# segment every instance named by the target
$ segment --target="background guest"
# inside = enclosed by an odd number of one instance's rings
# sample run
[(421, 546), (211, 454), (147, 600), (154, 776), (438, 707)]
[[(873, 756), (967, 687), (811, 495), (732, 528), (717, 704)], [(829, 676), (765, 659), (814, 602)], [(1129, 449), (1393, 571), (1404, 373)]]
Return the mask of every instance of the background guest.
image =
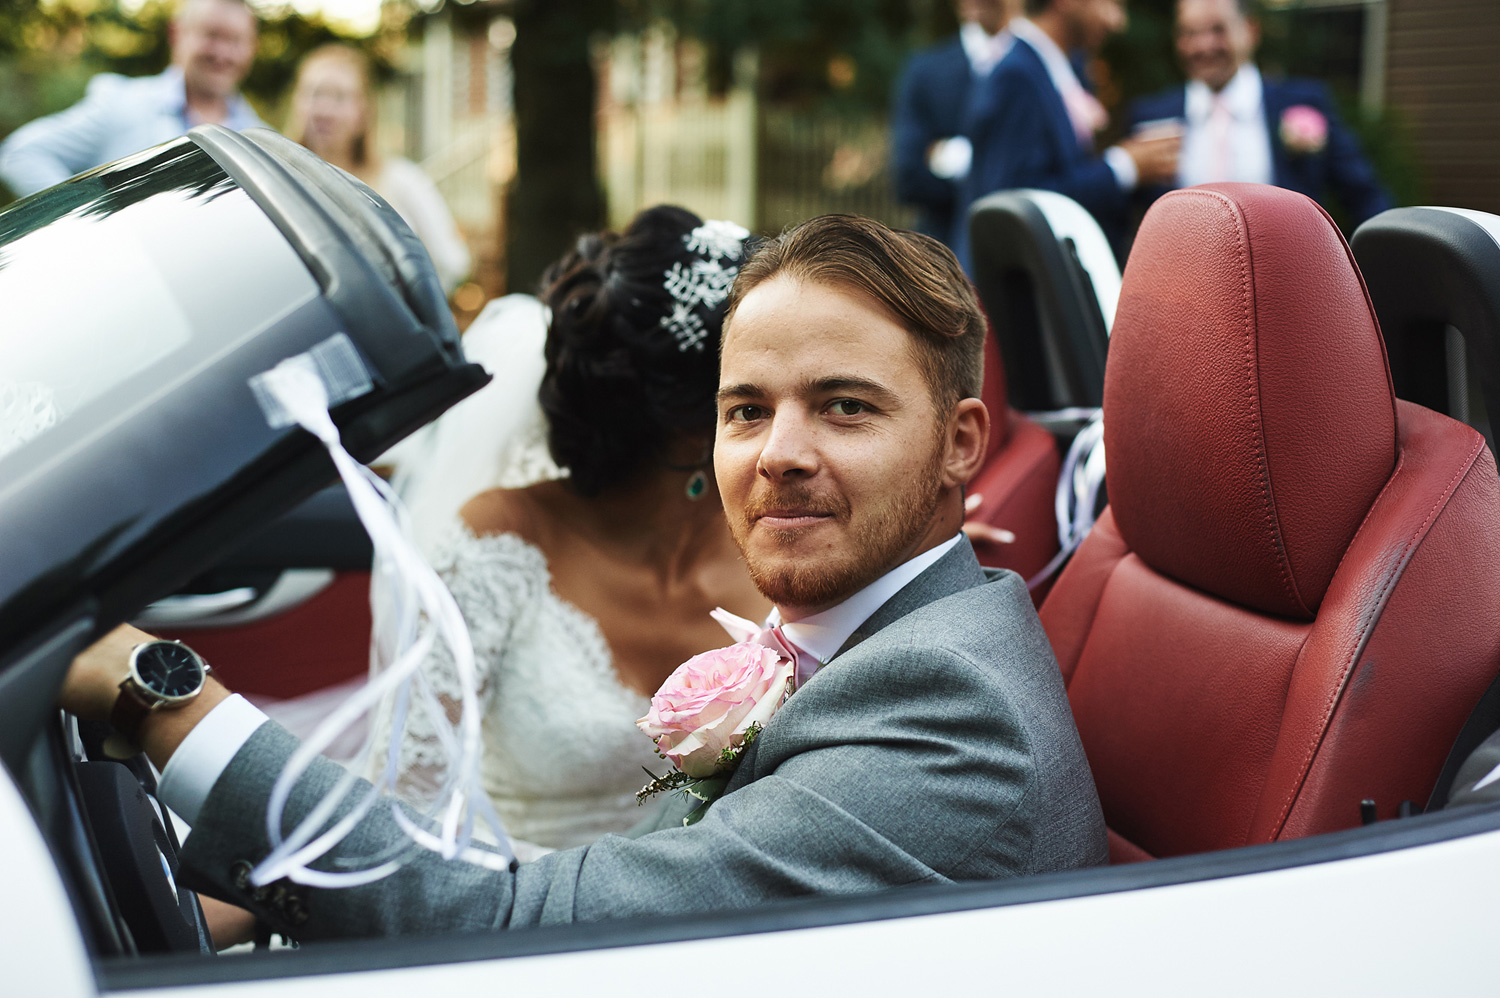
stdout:
[[(1083, 85), (1067, 53), (1077, 50), (1096, 55), (1108, 37), (1125, 29), (1126, 17), (1121, 0), (1026, 0), (1027, 18), (1016, 18), (1007, 26), (1017, 41), (972, 97), (965, 132), (973, 145), (973, 161), (962, 199), (964, 206), (993, 191), (1025, 187), (1053, 190), (1073, 198), (1090, 211), (1119, 250), (1131, 194), (1138, 183), (1161, 184), (1176, 176), (1177, 137), (1133, 137), (1097, 154), (1094, 134), (1107, 124), (1107, 112)], [(961, 247), (968, 245), (961, 215), (954, 234)]]
[(131, 78), (105, 73), (94, 76), (83, 99), (66, 110), (32, 122), (14, 131), (0, 147), (0, 178), (20, 197), (50, 187), (76, 174), (178, 136), (199, 123), (219, 123), (238, 130), (263, 124), (237, 91), (254, 60), (258, 21), (245, 0), (185, 0), (169, 27), (172, 65), (156, 76)]
[[(1175, 44), (1188, 82), (1134, 102), (1129, 112), (1133, 127), (1169, 120), (1182, 122), (1183, 142), (1175, 187), (1222, 181), (1265, 183), (1291, 189), (1321, 201), (1332, 192), (1354, 226), (1393, 204), (1347, 126), (1342, 122), (1325, 85), (1310, 79), (1265, 80), (1252, 60), (1260, 39), (1260, 26), (1253, 16), (1252, 0), (1178, 0)], [(1152, 201), (1170, 188), (1160, 184), (1143, 191)]]
[(1020, 10), (1020, 0), (959, 0), (956, 6), (961, 30), (944, 42), (914, 55), (898, 82), (891, 122), (892, 172), (897, 199), (917, 207), (916, 230), (946, 241), (951, 237), (961, 184), (968, 174), (972, 153), (969, 140), (960, 133), (970, 92), (1008, 52), (1013, 38), (1004, 27)]
[(379, 155), (373, 133), (375, 101), (369, 59), (354, 47), (331, 43), (309, 53), (300, 65), (293, 94), (287, 134), (330, 163), (354, 175), (387, 199), (425, 245), (445, 291), (450, 292), (470, 273), (471, 261), (469, 252), (439, 191), (419, 166), (399, 157)]

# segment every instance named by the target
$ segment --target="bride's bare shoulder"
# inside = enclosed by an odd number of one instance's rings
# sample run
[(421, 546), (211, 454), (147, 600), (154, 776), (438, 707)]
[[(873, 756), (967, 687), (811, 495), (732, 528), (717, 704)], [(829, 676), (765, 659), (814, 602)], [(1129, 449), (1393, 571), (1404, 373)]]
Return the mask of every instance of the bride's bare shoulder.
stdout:
[(565, 501), (568, 493), (556, 482), (543, 482), (517, 489), (491, 489), (473, 496), (459, 511), (460, 518), (477, 537), (510, 532), (535, 546), (544, 542), (559, 509), (559, 503)]

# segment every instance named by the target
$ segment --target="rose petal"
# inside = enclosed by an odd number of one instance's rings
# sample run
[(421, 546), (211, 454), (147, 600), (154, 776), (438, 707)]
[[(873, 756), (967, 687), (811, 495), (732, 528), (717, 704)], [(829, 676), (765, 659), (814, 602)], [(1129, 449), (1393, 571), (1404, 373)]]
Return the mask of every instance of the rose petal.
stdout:
[(637, 722), (640, 729), (656, 739), (658, 749), (688, 776), (706, 777), (718, 772), (724, 748), (739, 748), (751, 723), (764, 724), (779, 705), (786, 680), (795, 668), (779, 651), (751, 641), (696, 655), (676, 669), (653, 698), (648, 714)]

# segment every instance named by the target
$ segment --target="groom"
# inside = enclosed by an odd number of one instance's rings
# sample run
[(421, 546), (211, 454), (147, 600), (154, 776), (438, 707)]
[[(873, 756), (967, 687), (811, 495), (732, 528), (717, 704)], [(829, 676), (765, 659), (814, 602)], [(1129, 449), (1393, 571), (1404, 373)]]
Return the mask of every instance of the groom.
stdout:
[[(612, 836), (502, 873), (420, 851), (398, 873), (367, 886), (329, 891), (283, 883), (254, 892), (244, 872), (268, 853), (264, 819), (271, 785), (296, 746), (294, 739), (213, 681), (191, 704), (148, 714), (138, 738), (163, 773), (162, 797), (194, 826), (181, 858), (204, 891), (255, 911), (279, 930), (301, 940), (519, 926), (737, 908), (780, 898), (1033, 874), (1103, 863), (1108, 855), (1100, 807), (1052, 653), (1019, 577), (984, 573), (962, 533), (963, 491), (984, 456), (989, 420), (979, 396), (984, 321), (953, 255), (934, 240), (853, 216), (822, 216), (768, 244), (744, 266), (733, 291), (722, 349), (715, 470), (729, 523), (758, 586), (771, 601), (808, 677), (745, 753), (724, 794), (689, 828), (672, 814), (635, 838)], [(63, 691), (63, 706), (83, 717), (108, 718), (138, 632), (122, 627), (76, 660)], [(375, 808), (332, 855), (369, 856), (402, 836), (386, 808)], [(342, 772), (320, 759), (288, 802), (288, 818), (300, 820)]]

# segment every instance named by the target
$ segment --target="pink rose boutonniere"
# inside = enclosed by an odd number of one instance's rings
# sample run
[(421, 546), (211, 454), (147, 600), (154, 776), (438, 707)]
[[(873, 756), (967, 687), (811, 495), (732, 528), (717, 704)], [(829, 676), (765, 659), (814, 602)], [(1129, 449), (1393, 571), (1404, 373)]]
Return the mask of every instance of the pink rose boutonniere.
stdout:
[(1326, 117), (1317, 109), (1307, 105), (1296, 105), (1286, 109), (1282, 114), (1279, 131), (1281, 140), (1286, 150), (1292, 155), (1312, 155), (1322, 152), (1327, 143), (1328, 125)]
[(636, 725), (656, 743), (658, 754), (672, 763), (676, 771), (654, 778), (636, 795), (641, 803), (655, 794), (673, 789), (702, 801), (682, 822), (689, 826), (704, 814), (706, 805), (722, 793), (741, 756), (793, 690), (795, 663), (778, 650), (750, 640), (693, 657), (675, 670), (652, 699), (650, 710)]

